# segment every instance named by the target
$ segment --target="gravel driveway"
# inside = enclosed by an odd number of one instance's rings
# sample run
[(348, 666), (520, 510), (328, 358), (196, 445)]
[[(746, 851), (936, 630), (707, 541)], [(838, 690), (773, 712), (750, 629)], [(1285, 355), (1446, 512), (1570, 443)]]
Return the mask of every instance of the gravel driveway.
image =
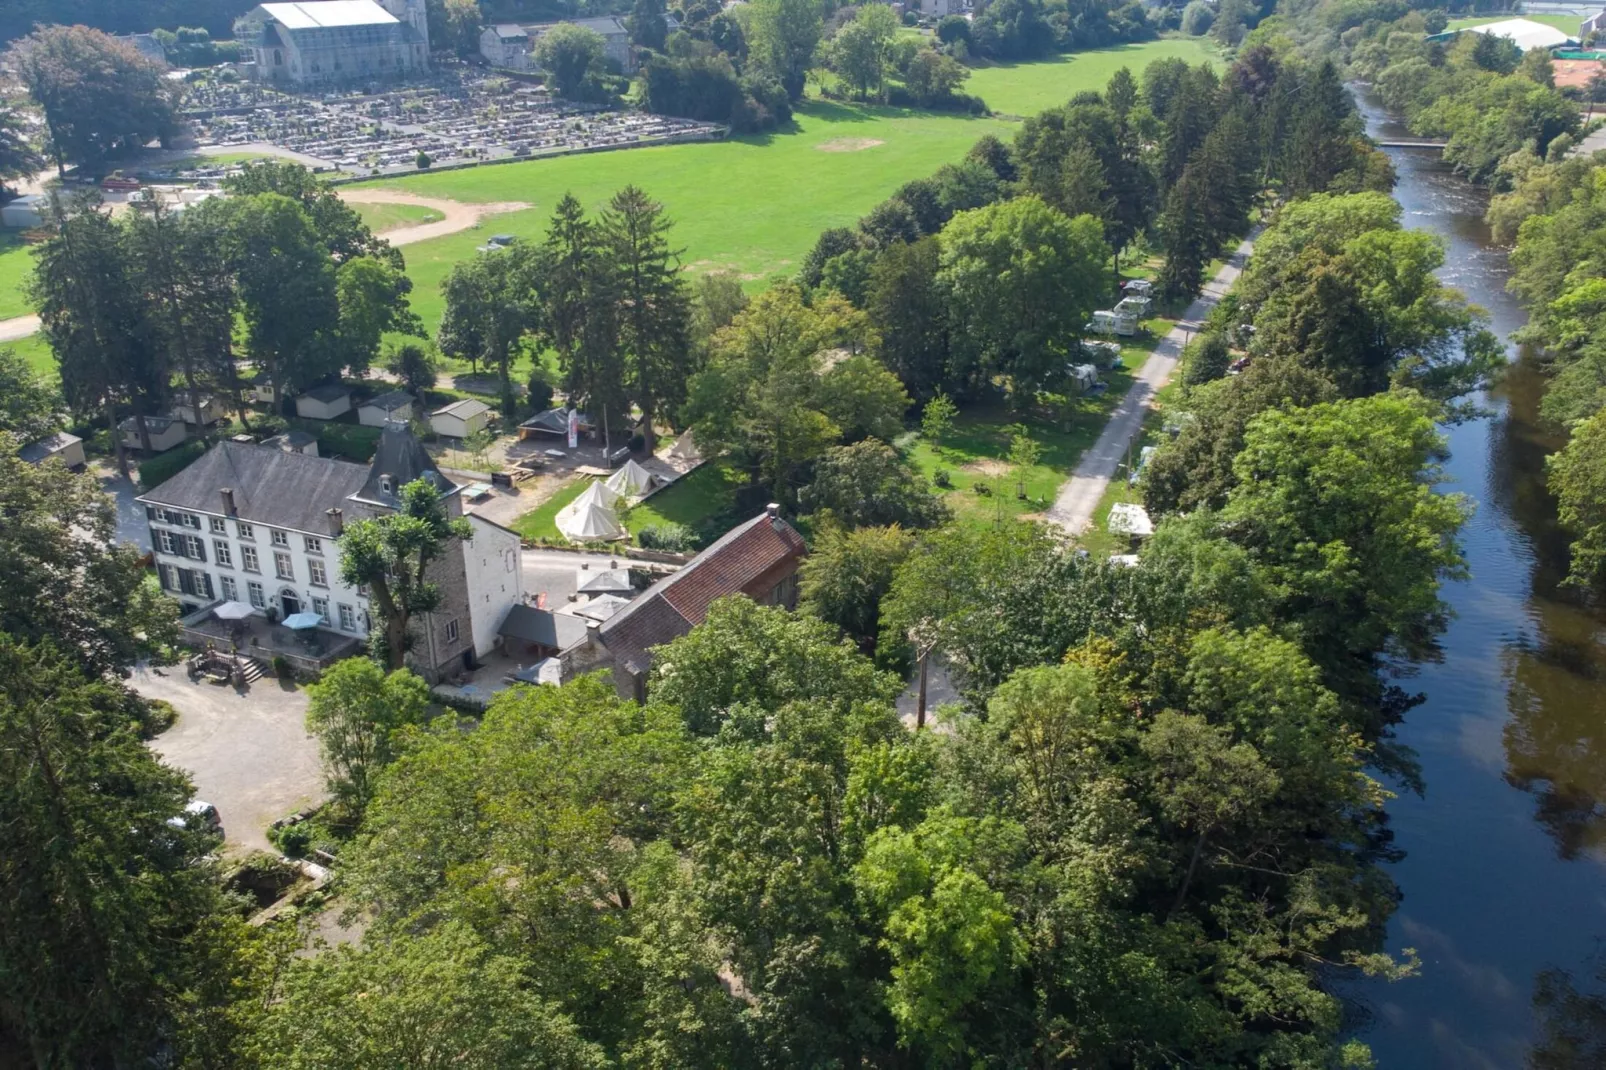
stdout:
[(166, 762), (187, 772), (195, 783), (198, 797), (216, 805), (223, 821), (229, 850), (271, 849), (264, 832), (272, 821), (325, 797), (324, 782), (317, 742), (303, 728), (308, 699), (304, 690), (266, 677), (255, 682), (244, 694), (210, 682), (191, 683), (179, 667), (137, 672), (130, 683), (142, 696), (169, 701), (179, 713), (177, 723), (150, 744)]

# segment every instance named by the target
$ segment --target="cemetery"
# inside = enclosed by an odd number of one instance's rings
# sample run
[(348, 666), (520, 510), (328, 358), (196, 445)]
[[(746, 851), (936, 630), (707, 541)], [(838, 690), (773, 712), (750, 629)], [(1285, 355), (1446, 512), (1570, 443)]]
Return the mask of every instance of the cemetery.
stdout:
[[(321, 169), (366, 176), (414, 172), (421, 166), (454, 166), (586, 150), (716, 138), (724, 131), (715, 124), (555, 100), (543, 87), (508, 78), (457, 71), (439, 71), (426, 78), (379, 89), (292, 94), (254, 83), (213, 81), (191, 85), (185, 112), (200, 146), (242, 149), (266, 145), (322, 163)], [(202, 179), (215, 176), (202, 169), (175, 177)]]

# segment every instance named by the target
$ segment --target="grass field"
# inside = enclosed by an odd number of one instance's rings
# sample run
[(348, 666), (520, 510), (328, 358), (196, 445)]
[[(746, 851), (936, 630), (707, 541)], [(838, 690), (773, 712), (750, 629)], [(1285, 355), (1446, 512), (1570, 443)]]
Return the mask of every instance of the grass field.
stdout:
[(1449, 21), (1448, 28), (1453, 30), (1486, 24), (1511, 18), (1519, 18), (1547, 25), (1559, 30), (1576, 39), (1579, 35), (1581, 20), (1577, 15), (1558, 15), (1525, 14), (1521, 15), (1504, 15), (1454, 19)]
[(524, 538), (541, 542), (553, 543), (566, 541), (555, 526), (555, 518), (558, 512), (582, 493), (592, 480), (579, 476), (563, 486), (545, 502), (517, 518), (510, 526)]
[(436, 209), (416, 205), (385, 203), (360, 203), (351, 205), (371, 230), (377, 234), (403, 227), (437, 222), (445, 218), (444, 214)]
[(35, 334), (19, 340), (8, 342), (0, 342), (0, 349), (9, 349), (21, 356), (36, 374), (53, 380), (57, 378), (58, 372), (53, 355), (41, 334)]
[(28, 246), (23, 243), (15, 231), (0, 231), (0, 319), (7, 319), (27, 314), (31, 309), (23, 292), (23, 288), (32, 272), (33, 260)]
[(1072, 95), (1083, 90), (1102, 90), (1116, 70), (1125, 65), (1140, 81), (1144, 67), (1155, 60), (1178, 57), (1192, 64), (1208, 61), (1221, 65), (1218, 51), (1204, 38), (1178, 37), (1057, 56), (1043, 61), (988, 66), (975, 69), (962, 91), (982, 97), (990, 109), (1000, 114), (1026, 117), (1067, 102)]
[(720, 465), (711, 463), (699, 467), (622, 515), (621, 520), (633, 536), (646, 527), (674, 523), (695, 529), (700, 523), (730, 506), (734, 501), (742, 482), (741, 478)]

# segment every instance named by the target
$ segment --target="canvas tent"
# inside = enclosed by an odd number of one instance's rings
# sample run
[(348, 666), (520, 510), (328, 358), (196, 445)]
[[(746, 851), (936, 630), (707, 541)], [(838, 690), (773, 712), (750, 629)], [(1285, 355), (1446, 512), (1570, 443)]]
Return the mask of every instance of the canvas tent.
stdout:
[(576, 580), (577, 593), (586, 594), (630, 594), (634, 592), (628, 569), (610, 569), (596, 570), (582, 569), (577, 571)]
[(578, 509), (572, 504), (560, 512), (555, 519), (556, 526), (565, 537), (573, 541), (603, 541), (623, 538), (627, 534), (613, 510), (594, 501)]
[(654, 476), (633, 459), (628, 461), (607, 479), (606, 486), (621, 496), (628, 498), (638, 498), (644, 496), (653, 486)]
[(1111, 507), (1107, 527), (1112, 534), (1125, 535), (1136, 537), (1146, 537), (1153, 534), (1154, 528), (1151, 518), (1143, 506), (1135, 503), (1117, 503)]
[(688, 429), (679, 436), (668, 451), (668, 456), (672, 459), (694, 463), (702, 461), (701, 454), (696, 445), (693, 436), (692, 431)]
[(583, 508), (593, 502), (600, 504), (611, 511), (615, 509), (620, 499), (620, 495), (601, 481), (594, 481), (571, 503), (570, 508)]

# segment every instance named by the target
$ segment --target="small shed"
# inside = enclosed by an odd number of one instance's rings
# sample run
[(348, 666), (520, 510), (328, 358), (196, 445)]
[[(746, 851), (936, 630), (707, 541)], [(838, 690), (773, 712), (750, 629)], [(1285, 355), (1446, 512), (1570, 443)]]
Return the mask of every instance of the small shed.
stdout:
[[(518, 439), (525, 440), (541, 434), (561, 436), (566, 437), (568, 432), (569, 409), (556, 407), (534, 415), (520, 424), (518, 430)], [(583, 414), (577, 414), (578, 430), (582, 433), (589, 433), (594, 427), (589, 417)]]
[(307, 419), (332, 420), (351, 411), (351, 390), (340, 384), (331, 384), (306, 391), (295, 399), (296, 412), (299, 417)]
[(465, 439), (480, 432), (488, 426), (493, 410), (484, 402), (471, 398), (459, 400), (436, 410), (430, 415), (430, 425), (435, 434), (448, 438)]
[(187, 394), (182, 394), (176, 399), (171, 411), (172, 415), (188, 424), (203, 427), (221, 422), (227, 418), (227, 410), (221, 399), (211, 395), (202, 395), (198, 408), (192, 404)]
[(419, 404), (414, 396), (404, 391), (398, 390), (385, 393), (364, 402), (358, 408), (358, 423), (368, 426), (383, 427), (393, 423), (410, 423), (419, 416)]
[(82, 439), (66, 432), (58, 432), (20, 448), (18, 455), (23, 461), (33, 464), (39, 464), (52, 459), (59, 459), (71, 469), (81, 469), (86, 463)]
[(11, 228), (29, 229), (39, 227), (43, 225), (47, 201), (43, 195), (31, 194), (18, 197), (6, 203), (0, 210), (0, 226)]
[(265, 369), (258, 372), (251, 381), (250, 394), (254, 401), (265, 404), (271, 404), (274, 399), (274, 386), (268, 373)]
[(515, 605), (509, 611), (499, 629), (499, 634), (505, 641), (505, 646), (511, 656), (518, 657), (526, 653), (551, 656), (585, 641), (588, 633), (588, 625), (585, 620), (568, 614), (560, 614), (526, 605)]
[[(152, 452), (159, 453), (173, 448), (186, 441), (187, 431), (184, 422), (167, 416), (146, 416), (144, 421)], [(144, 449), (138, 418), (129, 416), (118, 424), (124, 446), (135, 449)]]
[(261, 445), (267, 448), (314, 457), (319, 456), (317, 437), (303, 430), (289, 430), (281, 434), (264, 440)]

